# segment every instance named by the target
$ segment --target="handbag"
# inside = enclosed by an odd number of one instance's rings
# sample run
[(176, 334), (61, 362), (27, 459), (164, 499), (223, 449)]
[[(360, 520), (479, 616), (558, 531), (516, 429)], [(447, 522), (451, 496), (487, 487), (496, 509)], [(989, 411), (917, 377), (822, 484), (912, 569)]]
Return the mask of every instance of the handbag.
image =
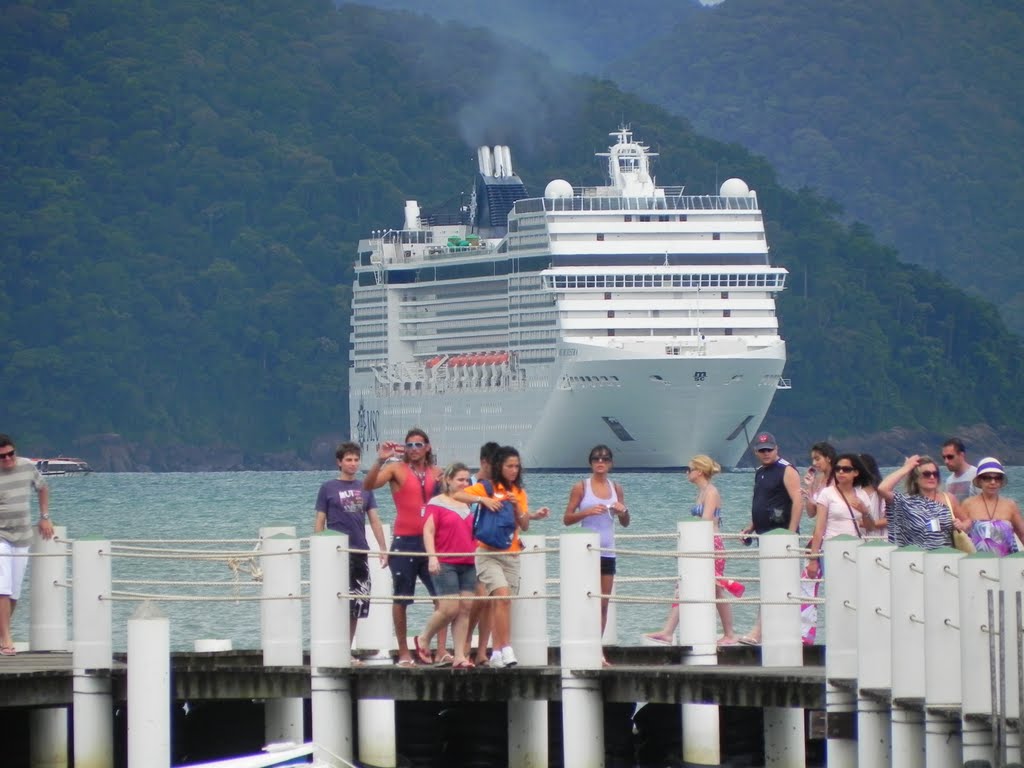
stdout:
[[(510, 548), (514, 538), (516, 527), (516, 504), (514, 500), (508, 499), (503, 499), (498, 510), (492, 512), (484, 504), (479, 504), (474, 516), (473, 535), (475, 539), (486, 546), (501, 550), (506, 550)], [(479, 481), (489, 497), (494, 497), (494, 486), (488, 479)]]
[(954, 528), (952, 532), (952, 543), (954, 548), (968, 554), (972, 554), (976, 552), (976, 548), (970, 537), (964, 532)]

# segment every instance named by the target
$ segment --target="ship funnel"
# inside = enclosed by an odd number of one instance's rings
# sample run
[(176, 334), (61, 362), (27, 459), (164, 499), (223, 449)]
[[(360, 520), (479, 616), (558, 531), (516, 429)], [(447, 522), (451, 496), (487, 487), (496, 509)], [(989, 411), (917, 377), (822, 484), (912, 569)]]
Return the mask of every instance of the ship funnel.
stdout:
[(490, 147), (486, 146), (482, 146), (478, 148), (478, 165), (480, 174), (486, 177), (494, 176), (494, 169)]
[(420, 209), (416, 200), (408, 200), (405, 206), (405, 220), (404, 229), (410, 230), (420, 229)]
[(494, 148), (496, 152), (500, 153), (501, 158), (502, 176), (509, 177), (514, 175), (511, 158), (510, 148), (506, 145), (501, 145)]

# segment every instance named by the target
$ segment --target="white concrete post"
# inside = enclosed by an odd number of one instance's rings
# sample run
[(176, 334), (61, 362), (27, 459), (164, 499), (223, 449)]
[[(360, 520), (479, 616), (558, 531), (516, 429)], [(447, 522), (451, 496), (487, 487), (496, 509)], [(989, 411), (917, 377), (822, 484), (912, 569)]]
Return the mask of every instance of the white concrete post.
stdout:
[(891, 622), (893, 727), (892, 734), (892, 754), (899, 756), (898, 768), (925, 768), (925, 738), (923, 713), (917, 708), (917, 703), (923, 703), (925, 695), (924, 641), (924, 549), (913, 546), (896, 549), (890, 556), (890, 590), (892, 605)]
[[(1000, 586), (1005, 602), (1005, 635), (997, 638), (997, 654), (1000, 643), (1004, 643), (1005, 670), (1000, 682), (1005, 691), (1005, 715), (1007, 719), (1016, 719), (1020, 717), (1020, 702), (1018, 660), (1018, 639), (1016, 631), (1015, 593), (1024, 591), (1024, 553), (1019, 552), (1001, 558), (999, 562)], [(1007, 762), (1011, 764), (1015, 762), (1024, 762), (1023, 746), (1016, 728), (1008, 727), (1005, 734), (1006, 738)], [(997, 628), (999, 619), (999, 594), (995, 596)]]
[[(690, 517), (677, 523), (678, 549), (677, 567), (679, 579), (679, 645), (692, 648), (683, 659), (686, 665), (717, 665), (717, 627), (716, 592), (714, 553), (714, 526), (711, 521)], [(683, 744), (683, 762), (689, 766), (718, 766), (721, 762), (718, 705), (683, 703), (681, 709)]]
[(352, 716), (349, 676), (338, 676), (327, 671), (331, 668), (346, 668), (351, 667), (349, 573), (349, 536), (330, 530), (326, 530), (310, 538), (310, 606), (312, 739), (315, 745), (314, 758), (318, 764), (339, 768), (351, 762), (353, 755)]
[[(369, 558), (369, 568), (371, 576), (371, 605), (368, 617), (359, 621), (357, 626), (356, 643), (357, 648), (376, 651), (365, 663), (370, 666), (389, 666), (393, 663), (389, 652), (397, 647), (394, 634), (391, 597), (394, 589), (390, 570), (381, 567), (377, 556), (372, 554)], [(389, 699), (358, 699), (357, 704), (358, 732), (358, 757), (361, 762), (383, 768), (395, 768), (398, 760), (396, 733), (395, 702)], [(376, 540), (369, 526), (366, 526), (366, 537), (372, 548), (376, 548)], [(386, 542), (391, 540), (391, 526), (384, 523), (383, 528)]]
[(168, 768), (171, 758), (171, 730), (170, 726), (172, 697), (170, 682), (170, 635), (168, 619), (155, 604), (146, 601), (137, 608), (127, 623), (128, 666), (127, 679), (128, 739), (128, 768)]
[[(802, 565), (797, 534), (779, 528), (760, 536), (759, 555), (759, 572), (761, 588), (762, 650), (762, 666), (769, 667), (802, 666), (803, 657), (800, 614), (800, 576)], [(796, 708), (766, 707), (764, 711), (764, 730), (766, 768), (804, 768), (806, 761), (804, 717), (803, 710)]]
[(959, 565), (960, 651), (962, 703), (961, 714), (961, 730), (963, 746), (963, 761), (986, 761), (994, 764), (995, 758), (991, 727), (971, 716), (978, 715), (991, 716), (992, 712), (989, 643), (988, 595), (991, 590), (999, 590), (999, 567), (998, 556), (991, 552), (978, 552), (962, 559)]
[(840, 535), (823, 542), (822, 574), (825, 580), (825, 598), (826, 678), (826, 716), (831, 722), (828, 731), (849, 734), (844, 737), (828, 737), (827, 742), (827, 764), (832, 768), (852, 768), (858, 764), (857, 743), (852, 737), (852, 725), (856, 712), (857, 695), (830, 681), (837, 680), (857, 681), (858, 663), (857, 631), (859, 606), (857, 556), (863, 540), (854, 536)]
[(112, 573), (110, 541), (86, 538), (75, 541), (72, 548), (73, 578), (73, 731), (75, 763), (76, 768), (113, 768), (113, 712), (111, 691), (112, 641), (111, 587)]
[[(889, 691), (892, 685), (891, 630), (890, 557), (897, 547), (883, 539), (867, 539), (857, 550), (857, 591), (856, 634), (858, 691), (877, 689)], [(891, 707), (877, 700), (859, 693), (857, 703), (857, 764), (859, 768), (880, 768), (891, 765)], [(832, 614), (827, 613), (826, 628)]]
[(563, 741), (563, 764), (575, 768), (604, 768), (603, 704), (600, 682), (596, 677), (575, 677), (574, 670), (600, 670), (602, 662), (600, 611), (599, 536), (581, 529), (560, 535), (560, 574), (561, 594), (560, 605)]
[(961, 699), (959, 580), (958, 576), (959, 562), (965, 555), (957, 550), (945, 547), (928, 551), (925, 555), (925, 640), (924, 645), (925, 667), (925, 702), (926, 762), (929, 768), (959, 768), (962, 764), (962, 744), (959, 731), (959, 716), (954, 720), (948, 716), (937, 714), (935, 708), (960, 709)]
[[(301, 558), (294, 527), (260, 528), (261, 550), (260, 566), (263, 573), (261, 597), (261, 631), (264, 666), (299, 666), (303, 665), (301, 583)], [(271, 699), (264, 703), (266, 743), (290, 742), (300, 744), (304, 741), (303, 702), (301, 698)]]
[[(69, 649), (67, 623), (68, 619), (67, 593), (68, 545), (66, 540), (67, 530), (65, 526), (55, 526), (52, 540), (42, 540), (37, 527), (33, 529), (32, 552), (47, 556), (32, 558), (30, 584), (31, 594), (30, 647), (31, 651), (65, 651)], [(68, 764), (69, 751), (67, 722), (68, 714), (66, 707), (56, 707), (30, 710), (30, 764), (32, 768), (65, 768)]]
[[(548, 705), (546, 701), (510, 700), (507, 704), (509, 768), (546, 768), (548, 764)], [(547, 599), (542, 599), (512, 600), (511, 607), (511, 639), (520, 666), (546, 666), (548, 662)], [(546, 570), (545, 537), (541, 535), (525, 535), (521, 537), (523, 552), (520, 557), (520, 596), (546, 596)]]

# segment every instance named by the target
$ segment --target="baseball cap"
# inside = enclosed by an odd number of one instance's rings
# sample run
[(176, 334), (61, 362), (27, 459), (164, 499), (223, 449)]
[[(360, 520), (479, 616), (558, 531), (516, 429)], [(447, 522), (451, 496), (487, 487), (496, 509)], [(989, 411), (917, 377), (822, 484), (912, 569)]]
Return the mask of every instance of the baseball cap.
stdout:
[(777, 448), (777, 443), (773, 434), (769, 432), (760, 432), (755, 436), (753, 443), (753, 447), (755, 451), (759, 449), (773, 449)]

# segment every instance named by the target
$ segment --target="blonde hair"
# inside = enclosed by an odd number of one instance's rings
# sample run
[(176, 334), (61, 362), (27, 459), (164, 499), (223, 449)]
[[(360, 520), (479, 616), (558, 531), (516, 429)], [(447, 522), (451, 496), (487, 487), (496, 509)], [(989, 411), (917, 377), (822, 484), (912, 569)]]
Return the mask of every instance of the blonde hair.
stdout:
[(441, 480), (442, 492), (446, 494), (450, 491), (450, 486), (451, 482), (458, 473), (463, 471), (470, 472), (469, 468), (464, 463), (456, 462), (447, 466), (444, 471)]
[(695, 455), (690, 461), (689, 467), (699, 471), (710, 479), (713, 476), (721, 472), (721, 467), (718, 463), (708, 456), (703, 454)]

